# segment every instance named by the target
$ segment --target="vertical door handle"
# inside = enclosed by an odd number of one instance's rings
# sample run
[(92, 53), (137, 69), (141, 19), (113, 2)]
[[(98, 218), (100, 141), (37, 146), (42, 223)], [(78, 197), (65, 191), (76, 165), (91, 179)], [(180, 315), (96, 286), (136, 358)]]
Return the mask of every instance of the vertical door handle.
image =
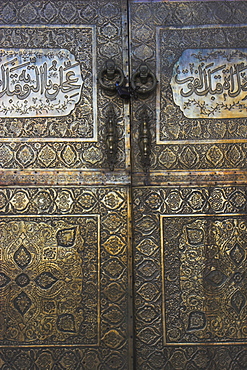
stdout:
[(113, 171), (117, 159), (118, 143), (117, 121), (116, 113), (112, 104), (109, 104), (108, 108), (106, 112), (106, 150), (107, 160), (110, 170)]
[(151, 145), (151, 140), (150, 123), (150, 119), (148, 114), (147, 107), (144, 105), (142, 109), (139, 114), (139, 145), (141, 157), (141, 163), (145, 173), (147, 173), (150, 165)]

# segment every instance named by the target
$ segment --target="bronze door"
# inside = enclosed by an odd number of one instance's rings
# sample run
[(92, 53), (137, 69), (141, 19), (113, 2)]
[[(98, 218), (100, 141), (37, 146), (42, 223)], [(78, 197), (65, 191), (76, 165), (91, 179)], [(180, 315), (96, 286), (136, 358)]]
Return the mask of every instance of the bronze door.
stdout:
[[(246, 136), (246, 68), (247, 38), (245, 22), (246, 6), (245, 1), (211, 2), (176, 2), (125, 0), (40, 0), (0, 1), (0, 64), (0, 155), (1, 177), (0, 202), (0, 298), (0, 366), (2, 370), (157, 369), (244, 369), (246, 360), (246, 192), (245, 188)], [(135, 91), (130, 91), (130, 99), (122, 99), (123, 91), (116, 88), (116, 78), (123, 85), (131, 79)], [(111, 68), (104, 63), (110, 60), (115, 63), (113, 79)], [(147, 77), (140, 76), (140, 65), (146, 67)], [(155, 74), (158, 80), (157, 88), (153, 84)]]
[[(0, 286), (1, 302), (0, 329), (1, 347), (0, 368), (24, 370), (39, 369), (123, 369), (132, 368), (132, 349), (130, 308), (129, 215), (129, 188), (130, 178), (128, 106), (120, 99), (108, 95), (97, 86), (97, 72), (108, 58), (114, 58), (117, 65), (125, 65), (127, 55), (125, 35), (126, 31), (124, 5), (118, 0), (40, 1), (27, 0), (18, 2), (0, 1), (1, 27), (1, 99), (0, 108), (1, 142), (0, 146), (1, 180), (0, 202), (1, 216), (1, 259)], [(114, 171), (110, 171), (106, 153), (106, 124), (112, 114), (118, 127), (118, 148)]]
[[(245, 22), (246, 2), (188, 2), (134, 1), (130, 3), (131, 35), (131, 68), (135, 71), (144, 60), (155, 73), (159, 82), (156, 92), (145, 99), (132, 101), (132, 140), (134, 239), (135, 304), (135, 333), (136, 369), (246, 369), (246, 298), (246, 116), (245, 89), (247, 37)], [(143, 124), (142, 109), (146, 110), (145, 120), (150, 131), (150, 146), (149, 167), (146, 156), (135, 155), (143, 145), (143, 131), (137, 132)], [(142, 174), (146, 166), (147, 174)]]

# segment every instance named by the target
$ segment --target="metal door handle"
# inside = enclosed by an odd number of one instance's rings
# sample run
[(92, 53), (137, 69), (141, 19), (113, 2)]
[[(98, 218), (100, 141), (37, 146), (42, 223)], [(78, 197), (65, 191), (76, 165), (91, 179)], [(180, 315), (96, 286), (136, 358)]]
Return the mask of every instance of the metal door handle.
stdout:
[(126, 86), (126, 77), (125, 77), (122, 69), (116, 65), (113, 59), (108, 59), (105, 63), (103, 68), (99, 72), (98, 77), (98, 81), (101, 87), (107, 92), (111, 94), (117, 92), (120, 97), (125, 100), (128, 100), (133, 97), (133, 98), (137, 99), (138, 95), (144, 97), (148, 95), (154, 91), (157, 85), (157, 80), (155, 75), (145, 63), (140, 64), (140, 65), (135, 73), (133, 73), (129, 86)]
[(117, 122), (116, 114), (114, 108), (112, 104), (109, 104), (106, 114), (106, 149), (107, 161), (109, 165), (110, 170), (113, 171), (117, 159), (118, 143)]
[(144, 106), (139, 114), (139, 145), (141, 157), (141, 163), (143, 167), (145, 173), (147, 173), (150, 165), (151, 145), (151, 140), (150, 123), (150, 119), (147, 110), (147, 108), (148, 107)]
[(108, 59), (105, 63), (104, 67), (99, 71), (98, 78), (99, 83), (101, 87), (105, 90), (109, 92), (116, 92), (117, 88), (117, 86), (121, 86), (125, 85), (125, 77), (123, 72), (122, 69), (115, 64), (114, 60), (110, 59)]
[(138, 95), (147, 95), (153, 92), (155, 89), (157, 85), (157, 80), (155, 75), (145, 63), (141, 63), (136, 72), (132, 75), (131, 82), (131, 88), (135, 91), (136, 91)]

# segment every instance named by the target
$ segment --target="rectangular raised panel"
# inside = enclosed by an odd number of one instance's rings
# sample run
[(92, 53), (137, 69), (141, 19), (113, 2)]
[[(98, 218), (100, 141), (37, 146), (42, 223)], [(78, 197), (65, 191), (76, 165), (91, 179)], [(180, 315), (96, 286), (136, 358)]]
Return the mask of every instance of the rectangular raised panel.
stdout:
[[(44, 1), (36, 4), (26, 0), (22, 3), (7, 3), (3, 0), (0, 4), (1, 21), (0, 30), (1, 38), (0, 57), (0, 162), (2, 183), (11, 184), (17, 177), (17, 182), (32, 183), (40, 184), (41, 177), (43, 184), (49, 184), (52, 176), (57, 184), (64, 184), (63, 178), (72, 178), (72, 184), (104, 184), (106, 177), (102, 170), (108, 170), (105, 148), (105, 135), (104, 128), (106, 117), (105, 113), (109, 103), (113, 102), (117, 118), (119, 141), (116, 168), (127, 180), (125, 170), (129, 165), (129, 152), (128, 108), (121, 99), (113, 99), (98, 87), (97, 76), (108, 58), (112, 57), (117, 65), (125, 70), (126, 75), (127, 42), (122, 35), (126, 32), (124, 22), (126, 12), (122, 1), (101, 1), (100, 6), (96, 0), (90, 2), (82, 0), (75, 2)], [(36, 178), (33, 183), (31, 170)]]
[(246, 343), (247, 337), (245, 324), (246, 310), (246, 280), (245, 276), (246, 264), (246, 221), (244, 215), (239, 216), (228, 214), (213, 216), (209, 214), (203, 215), (169, 216), (161, 216), (161, 251), (162, 255), (163, 313), (164, 343), (168, 345), (183, 344), (198, 344), (205, 345), (205, 343), (230, 344), (237, 342)]
[[(160, 2), (154, 1), (137, 3), (134, 0), (131, 4), (131, 55), (133, 70), (137, 69), (141, 61), (144, 61), (157, 76), (158, 83), (155, 96), (151, 94), (147, 103), (151, 129), (154, 134), (151, 150), (150, 179), (153, 184), (173, 182), (170, 178), (182, 178), (182, 182), (204, 181), (204, 174), (207, 170), (207, 181), (217, 181), (223, 172), (212, 173), (214, 170), (237, 171), (236, 182), (241, 175), (240, 171), (245, 169), (247, 131), (245, 89), (245, 72), (246, 60), (245, 51), (247, 46), (245, 21), (243, 16), (246, 12), (245, 2), (210, 2)], [(133, 101), (133, 121), (138, 128), (138, 115), (142, 108), (143, 101)], [(134, 170), (137, 175), (134, 182), (139, 184), (142, 167), (138, 156), (133, 155)], [(138, 149), (138, 141), (134, 132), (132, 143), (134, 154)], [(190, 82), (195, 90), (191, 95)], [(181, 91), (186, 94), (191, 96), (181, 96)], [(144, 17), (148, 21), (143, 23)], [(166, 171), (170, 173), (166, 178)], [(200, 79), (199, 65), (201, 72)]]
[(246, 103), (245, 105), (247, 86), (246, 80), (247, 58), (247, 49), (185, 49), (178, 61), (174, 66), (171, 82), (172, 91), (175, 104), (179, 106), (184, 115), (188, 118), (210, 118), (217, 119), (246, 117)]
[[(28, 216), (3, 217), (0, 220), (1, 246), (1, 309), (1, 315), (3, 322), (1, 330), (1, 344), (10, 346), (23, 345), (45, 345), (52, 346), (61, 344), (74, 345), (97, 345), (99, 340), (100, 311), (99, 302), (99, 278), (100, 274), (99, 255), (99, 216), (62, 216), (58, 217)], [(48, 201), (48, 193), (42, 192), (36, 198), (38, 202)], [(12, 203), (16, 208), (20, 207), (21, 200), (17, 194)]]
[(99, 364), (103, 361), (109, 369), (113, 360), (124, 369), (128, 367), (130, 330), (128, 326), (129, 282), (128, 218), (130, 213), (128, 205), (128, 189), (121, 187), (74, 186), (12, 187), (0, 187), (0, 319), (1, 325), (0, 336), (2, 365), (10, 361), (16, 364), (22, 359), (26, 369), (30, 368), (30, 362), (34, 362), (38, 369), (44, 362), (51, 368), (58, 362), (62, 367), (69, 357), (74, 367), (83, 362), (83, 367), (92, 366), (92, 362)]
[[(246, 215), (246, 186), (226, 186), (186, 186), (174, 187), (162, 186), (136, 187), (133, 192), (134, 206), (135, 293), (136, 297), (135, 314), (137, 338), (138, 367), (147, 362), (150, 368), (182, 368), (200, 366), (202, 359), (207, 363), (215, 362), (219, 368), (231, 369), (231, 358), (236, 352), (239, 359), (247, 343), (246, 322), (247, 299), (246, 292), (246, 236), (247, 230)], [(219, 352), (227, 353), (228, 359), (219, 358)]]
[(64, 49), (39, 49), (38, 51), (34, 49), (1, 49), (0, 53), (1, 57), (1, 62), (0, 66), (1, 72), (1, 86), (0, 97), (2, 101), (0, 109), (0, 117), (11, 117), (15, 118), (26, 117), (66, 116), (73, 110), (80, 99), (81, 92), (83, 84), (80, 68), (80, 63), (75, 60), (74, 55)]
[[(205, 143), (218, 143), (219, 147), (215, 147), (207, 152), (207, 160), (216, 166), (222, 161), (220, 151), (223, 155), (222, 143), (246, 141), (247, 133), (246, 110), (246, 92), (245, 69), (247, 68), (245, 43), (241, 43), (241, 48), (236, 48), (239, 28), (235, 26), (212, 26), (174, 27), (156, 27), (157, 73), (160, 85), (157, 96), (157, 144), (177, 144), (190, 142), (194, 144)], [(228, 158), (233, 162), (235, 162), (230, 149)], [(214, 37), (216, 29), (218, 36)], [(211, 156), (216, 156), (217, 160)]]

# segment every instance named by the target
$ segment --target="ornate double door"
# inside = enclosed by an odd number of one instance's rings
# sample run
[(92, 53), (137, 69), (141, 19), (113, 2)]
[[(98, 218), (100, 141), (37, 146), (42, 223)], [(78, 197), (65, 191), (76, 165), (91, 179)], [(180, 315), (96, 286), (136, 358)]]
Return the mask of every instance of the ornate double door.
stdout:
[[(246, 368), (247, 308), (246, 244), (247, 240), (246, 210), (247, 84), (247, 37), (246, 24), (247, 4), (243, 1), (163, 2), (159, 0), (80, 0), (74, 1), (36, 0), (10, 1), (0, 0), (0, 137), (1, 188), (0, 193), (0, 298), (0, 366), (1, 370), (158, 369), (176, 370), (213, 369), (239, 370)], [(132, 89), (127, 87), (132, 80)]]

